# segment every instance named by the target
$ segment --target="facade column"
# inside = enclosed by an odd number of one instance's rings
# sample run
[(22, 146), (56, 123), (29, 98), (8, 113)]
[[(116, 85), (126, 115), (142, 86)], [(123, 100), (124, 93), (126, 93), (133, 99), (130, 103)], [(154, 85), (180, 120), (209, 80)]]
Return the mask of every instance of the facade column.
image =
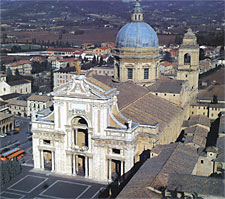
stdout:
[(109, 164), (108, 169), (109, 174), (108, 172), (109, 179), (107, 179), (111, 181), (112, 180), (112, 176), (110, 175), (112, 175), (111, 166), (111, 159), (108, 160), (108, 166)]
[(55, 169), (55, 158), (54, 151), (51, 152), (52, 158), (52, 171), (56, 170)]
[(44, 157), (43, 150), (41, 150), (41, 169), (44, 169)]
[(124, 174), (123, 167), (124, 162), (122, 161), (121, 160), (120, 171), (121, 169), (121, 174), (120, 175), (122, 176)]
[(85, 156), (85, 177), (88, 177), (88, 157)]
[(78, 173), (78, 166), (77, 155), (74, 155), (75, 159), (75, 172)]
[(92, 178), (93, 176), (93, 169), (92, 171), (93, 165), (93, 158), (89, 158), (89, 177)]
[(72, 155), (73, 165), (73, 173), (71, 174), (76, 175), (76, 156), (74, 155)]
[(74, 133), (75, 129), (72, 128), (72, 131), (70, 133), (71, 136), (69, 137), (71, 138), (70, 143), (71, 147), (73, 147), (75, 145), (74, 140)]

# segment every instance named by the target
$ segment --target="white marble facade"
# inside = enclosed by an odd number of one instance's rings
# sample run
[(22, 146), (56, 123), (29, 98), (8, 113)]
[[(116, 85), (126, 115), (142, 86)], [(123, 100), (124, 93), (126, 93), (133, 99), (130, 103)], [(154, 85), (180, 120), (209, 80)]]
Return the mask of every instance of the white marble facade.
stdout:
[[(137, 134), (136, 132), (137, 124), (133, 123), (122, 116), (119, 112), (117, 106), (117, 97), (118, 91), (114, 88), (103, 88), (92, 83), (84, 76), (74, 76), (73, 81), (63, 88), (55, 92), (54, 101), (54, 111), (50, 114), (41, 118), (37, 118), (32, 121), (33, 143), (33, 148), (34, 168), (47, 169), (63, 174), (76, 175), (82, 175), (88, 178), (106, 182), (111, 180), (118, 175), (122, 175), (131, 169), (134, 164), (134, 160), (138, 153), (137, 144)], [(123, 120), (123, 124), (119, 119)]]

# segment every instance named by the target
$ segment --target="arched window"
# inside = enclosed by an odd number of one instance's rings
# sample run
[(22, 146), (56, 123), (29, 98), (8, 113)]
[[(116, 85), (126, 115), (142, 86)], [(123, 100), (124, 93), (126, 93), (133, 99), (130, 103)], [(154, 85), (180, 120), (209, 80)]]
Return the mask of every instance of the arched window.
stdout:
[(88, 147), (88, 125), (85, 119), (84, 119), (80, 117), (75, 117), (74, 119), (73, 117), (72, 123), (74, 134), (74, 145), (76, 145), (80, 147), (84, 147), (84, 146)]
[(184, 64), (190, 64), (191, 62), (191, 57), (187, 52), (184, 56)]
[(117, 70), (118, 81), (120, 78), (120, 68), (118, 64), (116, 64)]
[(141, 15), (138, 15), (138, 19), (140, 22), (141, 18)]

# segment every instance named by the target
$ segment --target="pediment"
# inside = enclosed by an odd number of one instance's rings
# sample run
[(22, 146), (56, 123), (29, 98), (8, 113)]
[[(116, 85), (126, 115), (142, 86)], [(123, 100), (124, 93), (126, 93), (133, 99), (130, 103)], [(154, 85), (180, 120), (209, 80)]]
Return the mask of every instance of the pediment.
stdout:
[(66, 90), (66, 94), (69, 95), (81, 95), (90, 96), (91, 94), (90, 90), (89, 85), (87, 85), (84, 81), (85, 77), (83, 76), (74, 76), (71, 83), (68, 86)]

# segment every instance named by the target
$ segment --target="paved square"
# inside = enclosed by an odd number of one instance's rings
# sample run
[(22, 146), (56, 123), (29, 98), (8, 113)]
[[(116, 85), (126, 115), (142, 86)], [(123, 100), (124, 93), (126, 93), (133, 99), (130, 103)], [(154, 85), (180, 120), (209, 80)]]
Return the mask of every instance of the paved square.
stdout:
[(0, 193), (0, 198), (4, 199), (5, 197), (5, 199), (8, 198), (13, 198), (20, 199), (24, 197), (24, 195), (13, 193), (8, 192), (4, 191)]
[(82, 195), (92, 186), (90, 185), (89, 185), (73, 182), (58, 180), (55, 182), (39, 195), (41, 196), (53, 198), (78, 198), (82, 197)]
[(47, 180), (48, 180), (48, 178), (36, 176), (30, 175), (28, 175), (24, 177), (17, 182), (10, 186), (8, 189), (9, 190), (17, 191), (25, 193), (29, 193), (36, 189), (36, 188)]

